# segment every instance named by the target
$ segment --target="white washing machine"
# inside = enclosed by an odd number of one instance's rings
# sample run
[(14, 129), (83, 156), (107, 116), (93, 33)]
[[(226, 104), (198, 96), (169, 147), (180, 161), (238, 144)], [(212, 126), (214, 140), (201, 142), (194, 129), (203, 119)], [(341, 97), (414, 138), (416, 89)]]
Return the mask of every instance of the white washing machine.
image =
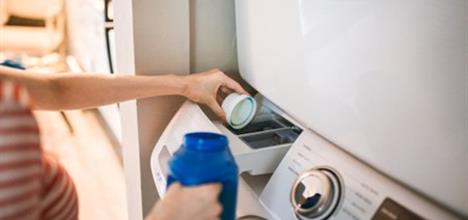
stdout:
[(184, 134), (191, 131), (212, 131), (228, 135), (231, 149), (241, 170), (238, 206), (239, 219), (257, 218), (285, 220), (298, 219), (468, 219), (468, 44), (466, 34), (468, 30), (468, 0), (410, 0), (377, 1), (363, 0), (236, 0), (237, 46), (240, 72), (243, 78), (258, 91), (256, 98), (260, 108), (254, 121), (243, 130), (232, 130), (209, 116), (197, 105), (188, 101), (179, 109), (154, 148), (150, 164), (159, 195), (164, 196), (166, 183), (167, 161), (180, 145)]

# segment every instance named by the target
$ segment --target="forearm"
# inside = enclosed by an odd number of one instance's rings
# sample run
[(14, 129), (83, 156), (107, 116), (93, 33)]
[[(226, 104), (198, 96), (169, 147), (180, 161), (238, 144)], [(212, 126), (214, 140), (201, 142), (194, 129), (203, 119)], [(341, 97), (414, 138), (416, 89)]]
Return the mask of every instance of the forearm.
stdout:
[(57, 105), (52, 109), (74, 109), (94, 107), (133, 99), (137, 99), (155, 96), (172, 95), (182, 95), (185, 86), (185, 82), (182, 76), (172, 75), (150, 76), (119, 76), (100, 74), (64, 74), (56, 75), (51, 81), (55, 90)]
[(55, 110), (88, 108), (129, 100), (154, 96), (169, 95), (182, 95), (183, 91), (187, 84), (182, 76), (171, 75), (151, 76), (117, 76), (106, 74), (89, 74), (85, 73), (81, 74), (73, 73), (51, 74), (47, 75), (15, 70), (10, 68), (0, 67), (0, 79), (5, 79), (20, 82), (28, 91), (33, 101), (34, 107), (38, 109)]
[(170, 75), (150, 76), (117, 76), (106, 74), (72, 73), (50, 74), (46, 75), (27, 71), (22, 71), (10, 68), (0, 66), (0, 80), (9, 80), (18, 82), (27, 89), (31, 97), (33, 105), (35, 109), (57, 110), (90, 108), (99, 106), (133, 99), (137, 99), (155, 96), (170, 95), (182, 95), (195, 102), (206, 105), (222, 119), (226, 116), (217, 99), (218, 90), (227, 91), (233, 91), (242, 94), (248, 94), (241, 85), (227, 76), (219, 70), (215, 69), (185, 76)]

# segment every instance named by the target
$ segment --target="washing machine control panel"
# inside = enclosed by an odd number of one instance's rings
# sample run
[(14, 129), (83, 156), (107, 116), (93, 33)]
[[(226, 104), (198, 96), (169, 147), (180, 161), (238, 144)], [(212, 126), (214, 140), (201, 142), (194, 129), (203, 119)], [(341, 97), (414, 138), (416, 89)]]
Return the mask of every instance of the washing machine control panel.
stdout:
[(313, 132), (304, 131), (298, 138), (280, 163), (260, 195), (260, 200), (275, 219), (280, 220), (288, 220), (292, 219), (305, 220), (338, 219), (343, 220), (350, 219), (354, 220), (365, 219), (458, 219), (454, 215), (439, 206), (393, 180), (383, 175), (364, 163), (355, 158)]

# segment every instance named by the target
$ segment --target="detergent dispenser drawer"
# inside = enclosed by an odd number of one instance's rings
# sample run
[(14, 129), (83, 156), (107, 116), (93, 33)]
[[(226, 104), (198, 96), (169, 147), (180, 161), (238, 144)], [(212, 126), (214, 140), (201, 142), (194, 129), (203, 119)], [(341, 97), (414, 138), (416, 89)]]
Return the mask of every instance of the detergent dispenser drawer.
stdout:
[(240, 140), (241, 140), (252, 149), (257, 149), (274, 146), (287, 145), (291, 145), (297, 138), (302, 131), (301, 129), (290, 122), (286, 119), (272, 112), (265, 112), (267, 113), (262, 113), (256, 116), (256, 118), (248, 125), (245, 128), (238, 130), (231, 129), (232, 132), (237, 135)]
[(301, 131), (299, 130), (288, 128), (284, 129), (280, 129), (272, 131), (259, 133), (258, 134), (248, 135), (239, 138), (249, 146), (254, 149), (264, 148), (264, 147), (281, 145), (286, 144), (292, 144), (297, 138)]
[(257, 101), (259, 108), (255, 117), (247, 126), (241, 129), (234, 129), (230, 127), (225, 123), (218, 121), (213, 122), (220, 132), (228, 136), (230, 148), (238, 164), (240, 173), (247, 172), (252, 175), (271, 174), (276, 168), (286, 153), (302, 132), (302, 128), (288, 118), (285, 113), (281, 112), (279, 108), (270, 103), (265, 99), (262, 101)]

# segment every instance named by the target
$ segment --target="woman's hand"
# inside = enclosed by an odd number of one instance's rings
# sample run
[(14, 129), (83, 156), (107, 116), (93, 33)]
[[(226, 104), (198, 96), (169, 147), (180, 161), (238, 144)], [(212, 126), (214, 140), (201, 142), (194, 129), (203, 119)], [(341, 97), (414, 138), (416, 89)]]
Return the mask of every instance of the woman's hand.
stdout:
[(156, 204), (150, 213), (146, 218), (146, 220), (188, 220), (186, 219), (195, 220), (212, 220), (219, 219), (222, 211), (222, 207), (218, 200), (218, 196), (221, 189), (221, 184), (208, 184), (190, 187), (183, 187), (178, 183), (174, 183), (169, 188), (164, 198), (157, 203)]
[(217, 93), (219, 89), (226, 93), (233, 91), (242, 94), (249, 94), (238, 83), (224, 74), (224, 73), (217, 69), (214, 69), (209, 71), (201, 73), (193, 74), (185, 76), (185, 87), (182, 95), (195, 102), (205, 104), (210, 107), (212, 111), (218, 115), (221, 119), (225, 119), (225, 114), (223, 110), (217, 101)]

